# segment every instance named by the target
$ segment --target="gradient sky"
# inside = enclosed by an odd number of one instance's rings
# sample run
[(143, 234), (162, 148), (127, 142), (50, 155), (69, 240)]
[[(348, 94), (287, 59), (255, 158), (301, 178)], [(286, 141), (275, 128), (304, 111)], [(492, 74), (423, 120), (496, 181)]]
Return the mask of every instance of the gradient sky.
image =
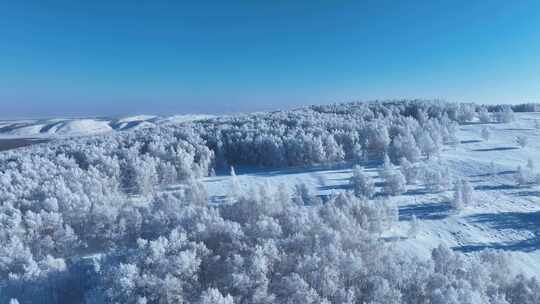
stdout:
[(233, 112), (288, 108), (300, 105), (391, 98), (441, 98), (453, 101), (469, 101), (485, 103), (540, 101), (540, 1), (320, 1), (316, 0), (182, 1), (100, 1), (0, 0), (0, 117), (93, 116), (151, 113), (156, 114)]

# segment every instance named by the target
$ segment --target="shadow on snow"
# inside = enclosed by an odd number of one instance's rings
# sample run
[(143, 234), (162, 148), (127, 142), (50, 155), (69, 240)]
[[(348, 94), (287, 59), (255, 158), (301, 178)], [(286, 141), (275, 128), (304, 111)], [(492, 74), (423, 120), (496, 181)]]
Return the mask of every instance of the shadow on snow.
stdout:
[(349, 190), (351, 189), (351, 185), (347, 184), (339, 184), (337, 185), (330, 185), (320, 186), (319, 185), (318, 190), (322, 191), (327, 190)]
[(451, 208), (449, 203), (427, 203), (423, 204), (413, 204), (399, 207), (399, 220), (402, 221), (410, 220), (414, 214), (417, 219), (438, 220), (446, 218), (451, 213)]
[[(366, 169), (373, 169), (378, 168), (383, 164), (383, 160), (371, 160), (367, 161), (362, 161), (358, 162), (346, 161), (328, 164), (308, 165), (304, 165), (285, 167), (266, 168), (258, 166), (244, 165), (239, 165), (233, 166), (237, 175), (242, 175), (247, 174), (259, 176), (271, 176), (286, 175), (304, 173), (311, 173), (321, 171), (336, 171), (334, 173), (350, 173), (354, 165), (358, 165)], [(216, 169), (216, 176), (228, 176), (230, 173), (230, 167), (222, 167)]]
[(461, 144), (465, 144), (476, 143), (483, 142), (480, 140), (464, 140), (460, 141)]
[(515, 196), (517, 196), (540, 197), (540, 191), (536, 190), (526, 190), (522, 191), (519, 191), (514, 193)]
[(500, 185), (483, 185), (475, 187), (475, 188), (473, 189), (482, 191), (493, 190), (497, 191), (504, 190), (509, 190), (514, 189), (517, 187), (514, 185), (502, 184)]
[(516, 147), (496, 147), (494, 148), (487, 148), (477, 149), (473, 149), (470, 151), (477, 152), (484, 152), (499, 151), (516, 150), (520, 148)]
[(507, 170), (505, 171), (501, 171), (494, 174), (490, 173), (485, 173), (481, 174), (471, 175), (468, 177), (487, 177), (495, 175), (501, 176), (499, 175), (508, 175), (517, 173), (517, 171), (515, 170)]
[(483, 244), (473, 244), (456, 247), (454, 249), (459, 251), (470, 252), (486, 249), (496, 249), (528, 252), (540, 249), (540, 240), (539, 236), (540, 230), (540, 212), (507, 212), (503, 213), (486, 213), (469, 216), (469, 219), (473, 222), (483, 224), (491, 228), (499, 230), (507, 230), (511, 229), (516, 230), (522, 230), (531, 232), (534, 236), (523, 240), (519, 240), (503, 242), (494, 242)]

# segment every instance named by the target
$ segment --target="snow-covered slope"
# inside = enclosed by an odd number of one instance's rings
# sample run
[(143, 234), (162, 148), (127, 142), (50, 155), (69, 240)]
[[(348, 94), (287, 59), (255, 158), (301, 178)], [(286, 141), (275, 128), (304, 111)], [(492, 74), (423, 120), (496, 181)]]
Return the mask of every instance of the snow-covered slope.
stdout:
[(115, 131), (123, 131), (127, 130), (151, 127), (158, 124), (175, 123), (180, 123), (210, 118), (212, 115), (192, 114), (182, 115), (166, 116), (142, 115), (123, 117), (118, 119), (100, 118), (60, 119), (0, 121), (0, 138), (43, 138), (60, 137), (81, 136), (99, 134)]

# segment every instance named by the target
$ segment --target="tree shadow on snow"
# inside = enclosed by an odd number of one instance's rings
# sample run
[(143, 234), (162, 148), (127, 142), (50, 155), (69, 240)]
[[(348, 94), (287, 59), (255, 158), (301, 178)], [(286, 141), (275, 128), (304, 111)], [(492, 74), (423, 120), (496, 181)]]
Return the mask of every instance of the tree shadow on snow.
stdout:
[(483, 142), (480, 140), (464, 140), (460, 141), (461, 144), (465, 144), (476, 143)]
[(517, 241), (506, 242), (496, 243), (478, 244), (459, 246), (451, 248), (457, 251), (466, 252), (464, 253), (479, 251), (487, 249), (492, 249), (514, 251), (531, 252), (540, 249), (540, 239), (536, 236), (525, 240)]
[(514, 193), (514, 195), (519, 196), (527, 196), (540, 197), (540, 191), (536, 190), (529, 190), (531, 191), (524, 190), (526, 191), (521, 191)]
[(493, 190), (497, 191), (504, 190), (508, 190), (515, 189), (516, 187), (515, 185), (511, 185), (504, 184), (500, 185), (484, 185), (478, 186), (473, 189), (483, 191)]
[(341, 182), (345, 181), (348, 182), (350, 179), (350, 177), (345, 177), (341, 178), (330, 178), (326, 180), (333, 181), (343, 181)]
[[(495, 175), (501, 176), (499, 175), (508, 175), (517, 173), (517, 171), (513, 170), (504, 170), (506, 171), (502, 171), (495, 173)], [(482, 174), (470, 175), (469, 177), (473, 178), (474, 177), (486, 177), (494, 175), (494, 174), (491, 173), (484, 173)]]
[(535, 129), (527, 128), (506, 128), (501, 130), (508, 131), (535, 131)]
[(322, 191), (327, 190), (347, 190), (351, 189), (351, 185), (347, 184), (339, 184), (337, 185), (330, 185), (320, 186), (319, 185), (318, 190)]
[(413, 204), (399, 207), (399, 221), (406, 221), (411, 220), (413, 214), (418, 219), (434, 220), (438, 220), (446, 218), (451, 213), (451, 208), (449, 203), (427, 203), (423, 204)]
[(474, 215), (467, 217), (474, 223), (483, 224), (493, 229), (500, 230), (523, 230), (531, 232), (534, 236), (523, 240), (519, 240), (503, 242), (494, 242), (482, 244), (474, 244), (459, 246), (454, 249), (465, 252), (471, 252), (489, 248), (516, 251), (528, 252), (540, 249), (540, 240), (539, 236), (540, 230), (540, 212), (505, 212), (503, 213), (487, 213)]
[(496, 122), (462, 122), (458, 124), (463, 125), (465, 126), (468, 125), (483, 125), (496, 124), (500, 124)]
[(379, 181), (375, 181), (377, 182), (374, 182), (374, 186), (377, 187), (381, 187), (381, 188), (385, 186), (386, 184), (386, 182)]
[(420, 195), (424, 195), (433, 193), (435, 192), (428, 190), (430, 189), (423, 188), (420, 188), (416, 189), (410, 189), (406, 191), (403, 195), (412, 196)]
[(497, 147), (495, 148), (487, 148), (477, 149), (473, 149), (470, 151), (477, 152), (484, 152), (499, 151), (516, 150), (520, 148), (516, 147)]
[[(304, 165), (285, 167), (270, 167), (246, 165), (235, 165), (233, 166), (237, 175), (251, 174), (257, 176), (267, 176), (269, 177), (274, 176), (295, 174), (304, 173), (311, 173), (321, 171), (333, 171), (332, 173), (350, 173), (353, 166), (358, 165), (366, 169), (372, 169), (379, 168), (383, 163), (383, 161), (378, 159), (358, 162), (346, 161), (328, 164)], [(226, 176), (230, 175), (230, 167), (219, 167), (215, 169), (216, 176)]]
[(215, 204), (222, 203), (227, 201), (227, 196), (225, 195), (215, 195), (210, 197), (210, 202)]
[(469, 216), (468, 219), (475, 223), (485, 224), (491, 228), (500, 230), (507, 229), (523, 230), (540, 231), (540, 211), (535, 212), (511, 212), (493, 213), (489, 213), (477, 214)]
[(485, 181), (481, 179), (471, 179), (473, 180), (469, 180), (469, 183), (473, 184), (477, 183), (481, 183)]
[(266, 169), (256, 169), (246, 170), (246, 168), (242, 168), (239, 170), (237, 170), (237, 175), (239, 171), (241, 174), (252, 174), (252, 175), (269, 177), (273, 176), (288, 175), (304, 173), (312, 173), (320, 171), (333, 170), (348, 169), (344, 171), (350, 171), (351, 164), (345, 163), (339, 163), (336, 164), (308, 166), (292, 167), (276, 169), (264, 170)]
[(204, 182), (209, 183), (214, 183), (221, 182), (226, 180), (226, 178), (214, 178), (212, 179), (208, 179), (204, 180)]

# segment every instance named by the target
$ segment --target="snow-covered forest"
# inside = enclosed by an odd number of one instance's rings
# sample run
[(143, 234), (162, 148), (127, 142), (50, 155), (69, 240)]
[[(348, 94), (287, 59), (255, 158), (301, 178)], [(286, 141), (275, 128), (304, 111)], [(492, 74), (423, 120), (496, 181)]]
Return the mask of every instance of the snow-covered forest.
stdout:
[[(64, 138), (0, 153), (0, 303), (239, 303), (470, 303), (513, 304), (540, 303), (540, 282), (534, 277), (540, 266), (538, 191), (540, 175), (536, 173), (534, 154), (538, 154), (540, 121), (532, 116), (538, 108), (535, 104), (486, 106), (435, 101), (405, 101), (353, 103), (306, 107), (295, 110), (211, 117), (195, 121), (158, 123), (142, 128), (85, 137)], [(496, 209), (493, 216), (506, 216), (516, 220), (493, 230), (525, 230), (527, 244), (519, 247), (489, 245), (493, 241), (473, 231), (489, 229), (472, 220)], [(320, 180), (330, 172), (341, 183), (329, 185)], [(511, 136), (510, 146), (474, 146), (499, 143)], [(506, 199), (510, 193), (522, 193), (514, 200)], [(510, 236), (514, 242), (523, 236), (516, 232)], [(464, 242), (452, 245), (450, 239)]]

